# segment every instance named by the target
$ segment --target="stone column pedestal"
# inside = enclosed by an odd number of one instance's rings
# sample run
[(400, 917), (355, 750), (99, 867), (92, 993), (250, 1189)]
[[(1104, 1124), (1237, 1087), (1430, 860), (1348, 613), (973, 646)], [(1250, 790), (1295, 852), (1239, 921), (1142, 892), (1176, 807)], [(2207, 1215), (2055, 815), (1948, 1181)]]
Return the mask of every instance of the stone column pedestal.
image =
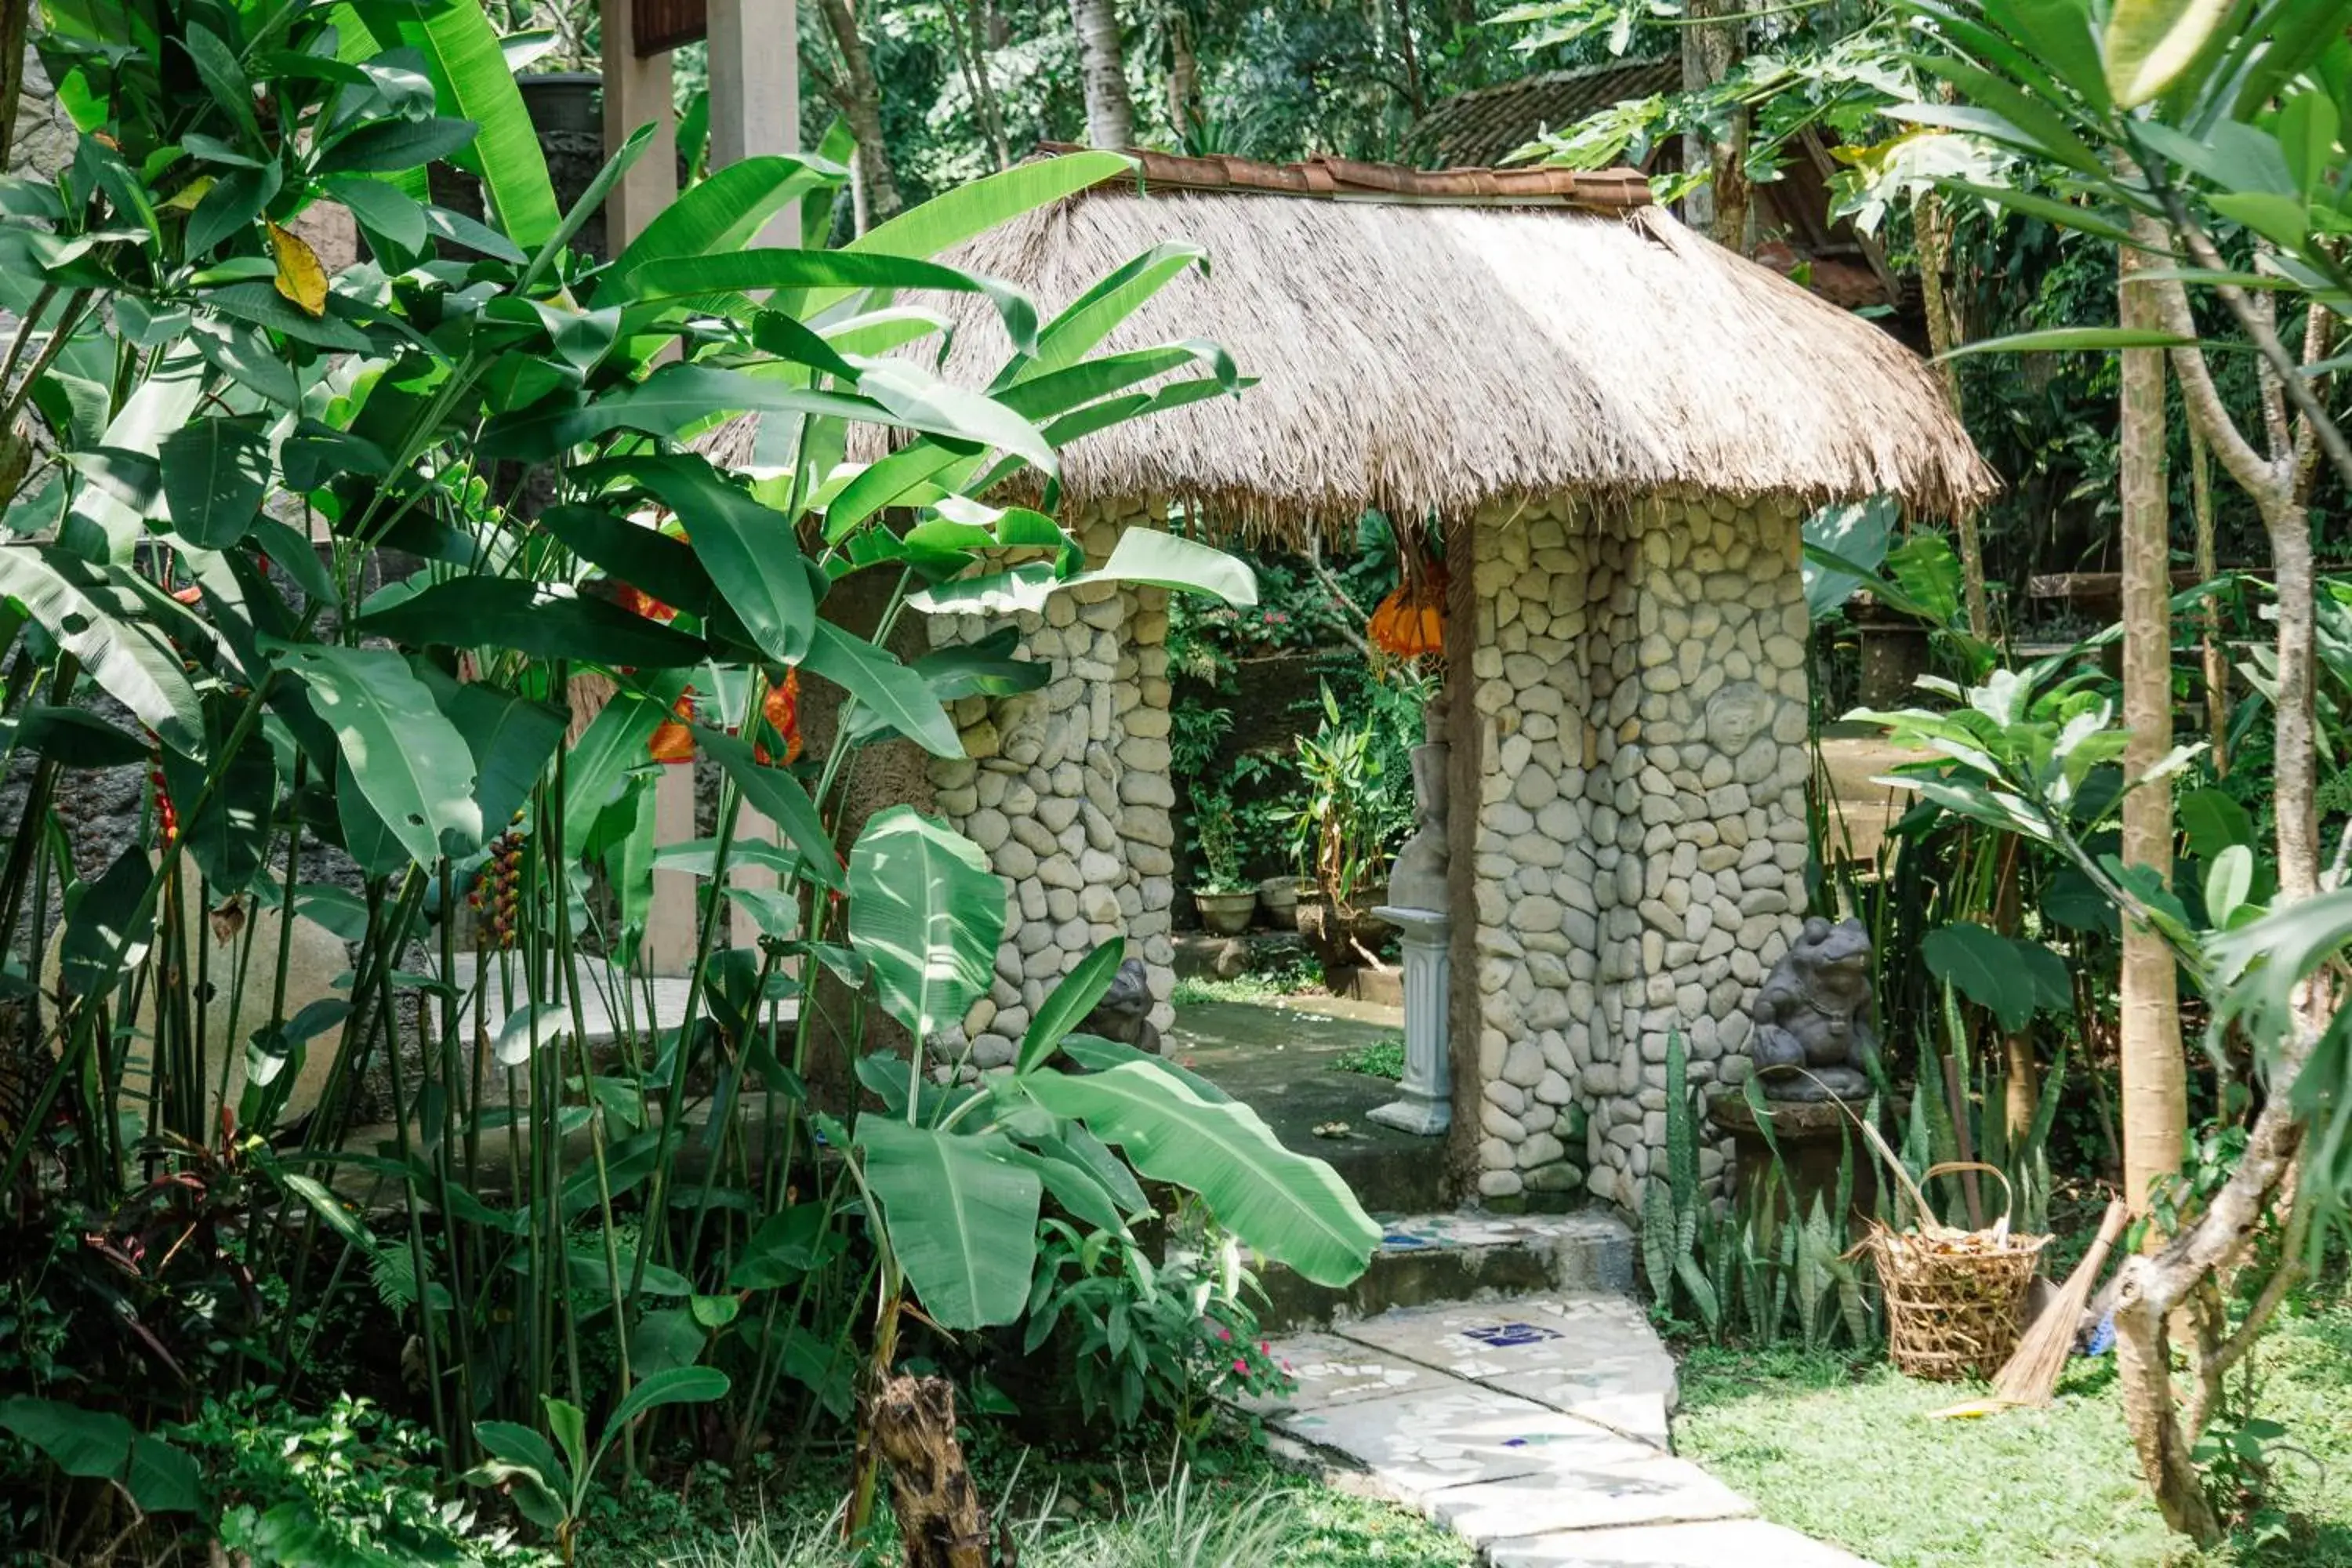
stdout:
[(1398, 927), (1402, 934), (1404, 1002), (1406, 1016), (1406, 1062), (1399, 1099), (1369, 1112), (1371, 1121), (1417, 1136), (1436, 1136), (1447, 1131), (1452, 1118), (1448, 1028), (1451, 960), (1449, 916), (1430, 910), (1382, 907), (1373, 911)]
[(1800, 1222), (1811, 1212), (1816, 1197), (1833, 1205), (1843, 1151), (1852, 1147), (1853, 1173), (1850, 1214), (1859, 1219), (1874, 1214), (1877, 1189), (1876, 1157), (1849, 1115), (1868, 1116), (1866, 1103), (1836, 1101), (1767, 1101), (1763, 1117), (1738, 1093), (1718, 1097), (1708, 1110), (1708, 1121), (1734, 1142), (1738, 1194), (1743, 1207), (1749, 1205), (1769, 1173), (1775, 1155), (1759, 1121), (1768, 1118), (1785, 1175), (1774, 1202), (1780, 1216)]

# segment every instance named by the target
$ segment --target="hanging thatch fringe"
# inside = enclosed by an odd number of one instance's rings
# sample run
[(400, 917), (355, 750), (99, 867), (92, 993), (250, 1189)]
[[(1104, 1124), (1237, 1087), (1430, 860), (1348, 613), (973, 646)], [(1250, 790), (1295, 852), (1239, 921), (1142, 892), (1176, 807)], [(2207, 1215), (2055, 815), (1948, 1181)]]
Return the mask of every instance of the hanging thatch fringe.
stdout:
[[(1244, 392), (1124, 424), (1078, 440), (1064, 452), (1063, 496), (1076, 506), (1178, 500), (1243, 537), (1297, 541), (1308, 531), (1345, 531), (1369, 507), (1403, 520), (1457, 517), (1494, 501), (1580, 490), (1612, 503), (1669, 488), (1821, 500), (1895, 492), (1913, 511), (1948, 516), (1987, 496), (1994, 484), (1922, 362), (1881, 330), (1691, 233), (1658, 208), (1616, 213), (1179, 192), (1146, 196), (1112, 185), (1070, 198), (983, 236), (943, 259), (1023, 286), (1049, 313), (1154, 244), (1182, 238), (1205, 246), (1214, 270), (1171, 283), (1110, 337), (1106, 351), (1205, 337), (1224, 344), (1255, 384)], [(957, 299), (926, 300), (961, 323), (945, 369), (957, 382), (984, 385), (1009, 349), (989, 310)]]

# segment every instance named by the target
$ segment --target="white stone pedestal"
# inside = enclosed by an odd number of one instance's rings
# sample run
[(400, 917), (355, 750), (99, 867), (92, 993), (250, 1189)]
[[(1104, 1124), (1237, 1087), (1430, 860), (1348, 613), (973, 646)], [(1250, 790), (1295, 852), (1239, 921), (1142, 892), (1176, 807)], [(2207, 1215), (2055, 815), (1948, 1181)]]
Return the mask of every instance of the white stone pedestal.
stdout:
[(1399, 1099), (1369, 1112), (1372, 1121), (1419, 1136), (1435, 1136), (1447, 1131), (1451, 1119), (1448, 1018), (1450, 983), (1450, 919), (1446, 914), (1428, 910), (1383, 907), (1373, 911), (1399, 928), (1402, 935), (1407, 1059)]

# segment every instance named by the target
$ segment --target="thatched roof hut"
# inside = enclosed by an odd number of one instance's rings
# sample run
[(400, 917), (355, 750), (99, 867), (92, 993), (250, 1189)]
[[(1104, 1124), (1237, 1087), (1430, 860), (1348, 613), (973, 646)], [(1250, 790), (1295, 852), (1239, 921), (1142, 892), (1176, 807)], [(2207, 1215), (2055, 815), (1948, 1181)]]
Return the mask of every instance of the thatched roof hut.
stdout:
[[(1444, 777), (1442, 834), (1421, 834), (1389, 888), (1328, 888), (1335, 903), (1388, 902), (1445, 943), (1407, 1010), (1424, 1046), (1443, 1019), (1450, 1091), (1418, 1068), (1388, 1123), (1430, 1132), (1451, 1123), (1453, 1190), (1499, 1205), (1559, 1206), (1583, 1191), (1634, 1209), (1664, 1145), (1669, 1043), (1682, 1039), (1690, 1082), (1737, 1085), (1747, 1069), (1754, 989), (1805, 929), (1810, 620), (1802, 585), (1801, 521), (1817, 502), (1893, 492), (1916, 512), (1954, 514), (1992, 486), (1930, 371), (1879, 329), (1681, 228), (1632, 173), (1458, 170), (1424, 173), (1325, 160), (1289, 167), (1144, 154), (1140, 170), (979, 237), (950, 259), (1014, 283), (1058, 311), (1112, 271), (1170, 239), (1205, 247), (1214, 270), (1175, 280), (1109, 336), (1109, 351), (1213, 338), (1257, 384), (1087, 436), (1064, 447), (1059, 512), (1094, 562), (1182, 504), (1187, 526), (1284, 542), (1350, 530), (1371, 507), (1412, 530), (1444, 565), (1416, 582), (1411, 624), (1425, 627), (1443, 581), (1444, 743), (1415, 754), (1416, 783)], [(981, 847), (1020, 910), (990, 992), (963, 1021), (973, 1066), (1003, 1067), (1044, 999), (1097, 943), (1123, 940), (1145, 963), (1155, 1026), (1169, 1022), (1179, 866), (1167, 594), (1157, 586), (1097, 579), (1018, 616), (1030, 654), (1053, 667), (1038, 690), (956, 703), (966, 756), (930, 763), (931, 803)], [(984, 385), (1010, 350), (992, 312), (942, 300), (959, 327), (946, 369), (952, 379)], [(938, 641), (987, 636), (989, 616), (929, 616)]]
[[(1166, 287), (1111, 336), (1108, 351), (1202, 337), (1225, 344), (1255, 384), (1244, 394), (1134, 421), (1079, 440), (1064, 454), (1063, 494), (1077, 509), (1148, 498), (1197, 502), (1212, 520), (1255, 536), (1349, 527), (1365, 509), (1454, 519), (1489, 502), (1575, 491), (1620, 497), (1673, 488), (1817, 501), (1895, 492), (1915, 511), (1946, 516), (1982, 500), (1993, 484), (1927, 366), (1882, 331), (1684, 228), (1630, 172), (1449, 171), (1433, 174), (1328, 160), (1286, 167), (1142, 153), (1139, 174), (1103, 184), (993, 230), (947, 258), (1026, 289), (1048, 310), (1061, 308), (1113, 268), (1167, 239), (1200, 243), (1213, 266)], [(1001, 329), (985, 309), (951, 301), (962, 319), (947, 370), (959, 379), (984, 380), (1008, 352)]]

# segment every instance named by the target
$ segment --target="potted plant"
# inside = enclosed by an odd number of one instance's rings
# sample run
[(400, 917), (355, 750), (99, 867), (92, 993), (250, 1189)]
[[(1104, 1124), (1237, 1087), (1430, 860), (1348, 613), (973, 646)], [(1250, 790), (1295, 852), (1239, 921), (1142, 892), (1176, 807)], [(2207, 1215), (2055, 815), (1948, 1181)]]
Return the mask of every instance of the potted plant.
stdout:
[(1385, 886), (1386, 855), (1381, 805), (1389, 788), (1370, 722), (1349, 724), (1344, 718), (1328, 683), (1321, 691), (1325, 720), (1317, 735), (1296, 740), (1299, 773), (1307, 790), (1288, 819), (1292, 852), (1301, 870), (1301, 899), (1309, 888), (1320, 889), (1319, 907), (1299, 909), (1297, 923), (1328, 966), (1352, 963), (1370, 956), (1361, 950), (1386, 928), (1371, 909)]
[(1263, 879), (1256, 884), (1257, 899), (1271, 925), (1283, 930), (1297, 930), (1304, 879), (1295, 876), (1279, 876)]
[(1204, 928), (1219, 935), (1236, 935), (1248, 928), (1257, 906), (1257, 888), (1242, 875), (1239, 827), (1230, 797), (1220, 792), (1202, 792), (1197, 798), (1194, 830), (1200, 876), (1192, 894)]

